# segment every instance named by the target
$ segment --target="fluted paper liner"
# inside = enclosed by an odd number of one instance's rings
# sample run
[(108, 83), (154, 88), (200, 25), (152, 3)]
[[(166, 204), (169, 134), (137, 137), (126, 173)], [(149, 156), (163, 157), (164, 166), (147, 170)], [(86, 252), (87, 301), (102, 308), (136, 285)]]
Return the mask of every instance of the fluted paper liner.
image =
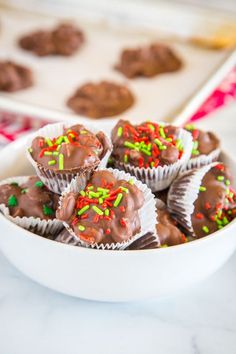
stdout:
[(195, 169), (188, 171), (184, 173), (177, 179), (173, 182), (169, 190), (168, 194), (167, 205), (169, 210), (172, 215), (178, 222), (181, 225), (186, 229), (194, 236), (194, 232), (192, 224), (191, 217), (194, 211), (194, 203), (198, 197), (199, 193), (199, 188), (203, 179), (205, 175), (212, 167), (216, 166), (220, 162), (215, 162), (205, 166), (204, 166), (199, 169)]
[[(110, 250), (121, 249), (125, 249), (130, 243), (139, 238), (145, 233), (149, 231), (151, 232), (155, 232), (156, 217), (156, 213), (155, 198), (150, 189), (146, 185), (139, 181), (134, 177), (129, 174), (119, 170), (108, 168), (109, 169), (98, 168), (100, 169), (109, 171), (113, 173), (114, 177), (119, 180), (123, 179), (127, 181), (131, 179), (133, 180), (135, 185), (144, 193), (144, 204), (142, 208), (138, 211), (140, 219), (141, 228), (140, 232), (128, 240), (121, 243), (103, 244), (99, 244), (95, 243), (91, 245), (86, 244), (86, 243), (80, 239), (81, 245), (85, 247), (100, 249), (104, 250), (106, 249)], [(71, 182), (69, 186), (65, 189), (59, 201), (59, 209), (61, 206), (64, 198), (69, 192), (73, 192), (77, 193), (81, 190), (85, 188), (85, 185), (81, 184), (79, 178), (75, 177)], [(79, 239), (75, 234), (70, 226), (64, 221), (64, 225), (70, 233), (72, 235), (75, 237), (75, 240), (79, 240)]]
[(70, 234), (66, 228), (64, 228), (57, 236), (55, 239), (55, 241), (62, 243), (68, 244), (74, 246), (81, 246), (81, 242), (72, 235)]
[(197, 168), (200, 168), (218, 160), (221, 151), (219, 148), (212, 151), (212, 152), (207, 155), (204, 154), (193, 158), (190, 158), (186, 165), (181, 168), (181, 172)]
[(137, 167), (117, 161), (114, 162), (116, 168), (124, 171), (129, 173), (137, 178), (147, 185), (154, 192), (166, 189), (172, 182), (178, 174), (182, 166), (185, 166), (190, 158), (193, 144), (192, 137), (190, 133), (181, 128), (178, 138), (182, 140), (183, 144), (184, 151), (182, 157), (178, 161), (171, 165), (159, 166), (155, 168), (143, 168)]
[[(9, 208), (4, 204), (0, 204), (0, 210), (3, 215), (12, 222), (23, 228), (35, 233), (42, 235), (42, 236), (47, 235), (56, 235), (63, 227), (63, 223), (55, 218), (56, 219), (47, 220), (43, 220), (39, 218), (31, 217), (25, 217), (27, 216), (22, 217), (16, 216), (18, 217), (12, 217), (10, 214)], [(21, 185), (27, 182), (30, 176), (16, 176), (18, 177), (13, 177), (0, 181), (0, 185), (7, 184), (9, 184), (15, 182)]]
[[(106, 167), (111, 151), (107, 152), (98, 165), (92, 165), (89, 167), (84, 168), (80, 167), (74, 168), (70, 171), (61, 173), (60, 171), (55, 171), (52, 169), (48, 169), (41, 165), (33, 159), (30, 153), (27, 149), (27, 157), (30, 162), (33, 166), (38, 176), (47, 187), (52, 191), (60, 195), (62, 192), (69, 184), (74, 177), (79, 177), (86, 182), (90, 177), (93, 171), (99, 167)], [(29, 148), (31, 147), (33, 139), (38, 136), (48, 137), (51, 138), (59, 136), (63, 134), (63, 130), (65, 127), (68, 128), (76, 124), (81, 124), (76, 120), (72, 120), (70, 121), (62, 122), (53, 124), (49, 124), (45, 126), (37, 131), (32, 135), (27, 143), (27, 148)], [(99, 130), (94, 129), (94, 125), (86, 123), (85, 128), (95, 134), (99, 132)], [(109, 135), (104, 131), (104, 132), (109, 139)]]

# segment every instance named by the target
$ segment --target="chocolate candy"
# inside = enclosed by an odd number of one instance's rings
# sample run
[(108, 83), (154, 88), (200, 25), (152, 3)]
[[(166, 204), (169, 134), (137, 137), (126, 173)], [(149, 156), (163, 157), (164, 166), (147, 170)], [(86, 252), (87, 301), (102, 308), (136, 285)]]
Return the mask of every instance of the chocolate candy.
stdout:
[(117, 162), (120, 163), (128, 164), (142, 168), (155, 168), (158, 166), (170, 165), (175, 163), (181, 158), (183, 151), (182, 142), (178, 139), (179, 129), (178, 127), (168, 126), (170, 125), (165, 126), (151, 122), (146, 122), (139, 125), (132, 125), (129, 121), (120, 120), (112, 131), (112, 137), (113, 149), (111, 157), (116, 165)]
[(39, 136), (34, 139), (29, 150), (33, 159), (39, 164), (45, 168), (60, 172), (61, 173), (75, 170), (79, 170), (81, 171), (89, 169), (93, 166), (95, 168), (100, 162), (110, 147), (110, 143), (104, 133), (100, 132), (95, 135), (89, 131), (82, 125), (77, 124), (69, 128), (65, 128), (63, 135), (51, 139)]
[(57, 218), (67, 223), (71, 228), (76, 236), (81, 240), (87, 244), (102, 244), (121, 243), (128, 240), (138, 233), (141, 229), (138, 211), (143, 206), (144, 200), (143, 194), (132, 182), (128, 182), (124, 180), (117, 180), (112, 173), (106, 170), (101, 170), (94, 173), (85, 189), (76, 194), (71, 192), (64, 196), (61, 207), (57, 212)]
[(170, 213), (168, 212), (167, 208), (162, 208), (164, 209), (158, 209), (157, 212), (157, 218), (158, 224), (157, 222), (156, 228), (157, 234), (160, 241), (161, 246), (171, 246), (181, 244), (187, 242), (187, 238), (184, 234), (179, 228), (176, 221), (172, 218)]
[(152, 77), (158, 74), (169, 72), (173, 72), (179, 70), (182, 65), (181, 61), (170, 48), (164, 45), (160, 44), (152, 44), (149, 46), (133, 49), (126, 49), (121, 53), (120, 63), (116, 65), (116, 69), (123, 73), (126, 77), (130, 78), (141, 77), (139, 76), (148, 77)]
[(9, 208), (10, 215), (13, 217), (32, 217), (39, 218), (43, 220), (55, 219), (55, 212), (58, 206), (58, 196), (55, 194), (49, 191), (39, 179), (39, 178), (35, 176), (31, 176), (26, 183), (20, 185), (17, 183), (13, 183), (0, 185), (0, 204), (3, 204)]
[(40, 30), (32, 33), (28, 35), (22, 37), (19, 41), (19, 46), (25, 50), (30, 51), (39, 56), (56, 55), (70, 56), (77, 50), (78, 50), (84, 41), (84, 36), (82, 31), (74, 26), (70, 24), (60, 24), (53, 31), (47, 30)]
[(191, 157), (193, 158), (197, 157), (201, 155), (207, 155), (209, 154), (220, 147), (220, 142), (216, 135), (211, 132), (205, 132), (196, 128), (195, 129), (195, 125), (189, 124), (185, 126), (185, 129), (191, 133), (193, 138), (194, 143)]
[(123, 112), (132, 106), (134, 102), (134, 98), (132, 94), (128, 88), (124, 86), (116, 84), (112, 82), (104, 81), (98, 83), (89, 83), (82, 85), (68, 101), (67, 104), (72, 110), (79, 114), (87, 116), (93, 118), (99, 118), (112, 116), (117, 115)]
[(11, 61), (0, 61), (0, 91), (13, 92), (21, 90), (29, 87), (33, 85), (33, 78), (31, 70), (24, 66), (23, 66)]
[(228, 169), (221, 163), (211, 168), (205, 175), (201, 183), (198, 197), (194, 203), (194, 211), (191, 217), (194, 232), (197, 238), (200, 238), (208, 235), (220, 229), (231, 221), (236, 216), (236, 196), (234, 191), (231, 186), (231, 177)]

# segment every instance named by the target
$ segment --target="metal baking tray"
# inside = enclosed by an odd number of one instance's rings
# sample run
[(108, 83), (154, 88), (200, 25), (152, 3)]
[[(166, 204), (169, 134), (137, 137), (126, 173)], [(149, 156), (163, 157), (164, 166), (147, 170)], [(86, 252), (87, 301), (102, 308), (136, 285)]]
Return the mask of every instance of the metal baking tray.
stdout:
[[(63, 120), (77, 117), (81, 120), (85, 121), (90, 118), (84, 118), (74, 114), (66, 105), (67, 98), (72, 95), (76, 88), (87, 81), (97, 81), (104, 79), (126, 84), (135, 95), (136, 101), (132, 108), (120, 115), (109, 119), (114, 121), (122, 117), (136, 121), (151, 120), (172, 120), (180, 124), (189, 118), (228, 72), (236, 63), (236, 50), (211, 50), (194, 46), (187, 40), (186, 32), (183, 36), (177, 30), (174, 36), (173, 22), (171, 34), (156, 26), (140, 26), (133, 21), (131, 26), (126, 19), (123, 24), (121, 16), (117, 22), (111, 19), (90, 17), (66, 16), (84, 30), (86, 38), (86, 42), (81, 50), (73, 56), (68, 58), (60, 57), (49, 57), (39, 58), (26, 51), (21, 50), (17, 45), (17, 38), (21, 35), (40, 28), (48, 28), (59, 22), (63, 14), (55, 12), (53, 16), (9, 8), (2, 5), (0, 0), (0, 59), (11, 59), (30, 67), (34, 71), (35, 85), (31, 88), (15, 93), (0, 93), (0, 109), (50, 120)], [(183, 69), (178, 72), (159, 75), (154, 78), (147, 79), (143, 78), (128, 80), (113, 69), (123, 48), (144, 45), (155, 41), (163, 42), (172, 47), (184, 62)]]

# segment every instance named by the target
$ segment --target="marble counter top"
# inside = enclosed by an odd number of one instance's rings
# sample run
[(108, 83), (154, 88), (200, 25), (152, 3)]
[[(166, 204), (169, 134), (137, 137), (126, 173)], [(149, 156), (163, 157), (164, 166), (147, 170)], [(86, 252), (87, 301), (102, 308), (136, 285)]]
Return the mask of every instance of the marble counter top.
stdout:
[[(156, 301), (121, 304), (110, 304), (85, 301), (65, 296), (44, 288), (29, 280), (14, 268), (0, 252), (0, 354), (71, 354), (75, 353), (90, 354), (145, 354), (236, 354), (236, 282), (235, 278), (236, 260), (236, 254), (214, 275), (197, 286), (175, 297)], [(236, 154), (235, 134), (236, 130), (236, 104), (223, 112), (219, 112), (213, 117), (200, 124), (223, 134), (225, 139), (225, 147)]]

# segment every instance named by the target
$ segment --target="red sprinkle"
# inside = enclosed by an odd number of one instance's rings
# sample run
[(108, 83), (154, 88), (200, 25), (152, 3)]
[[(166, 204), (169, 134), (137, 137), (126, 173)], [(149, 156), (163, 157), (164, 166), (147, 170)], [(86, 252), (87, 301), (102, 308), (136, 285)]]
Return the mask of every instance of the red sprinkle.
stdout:
[(196, 216), (197, 219), (203, 219), (203, 217), (204, 217), (202, 213), (197, 213)]
[(120, 221), (120, 223), (122, 227), (126, 227), (127, 226), (126, 222), (124, 218), (121, 218)]
[(109, 235), (111, 232), (110, 228), (107, 228), (105, 232), (106, 235)]
[(124, 213), (126, 210), (124, 206), (120, 206), (120, 211)]
[(205, 209), (211, 209), (211, 204), (208, 202), (206, 202), (205, 205)]

